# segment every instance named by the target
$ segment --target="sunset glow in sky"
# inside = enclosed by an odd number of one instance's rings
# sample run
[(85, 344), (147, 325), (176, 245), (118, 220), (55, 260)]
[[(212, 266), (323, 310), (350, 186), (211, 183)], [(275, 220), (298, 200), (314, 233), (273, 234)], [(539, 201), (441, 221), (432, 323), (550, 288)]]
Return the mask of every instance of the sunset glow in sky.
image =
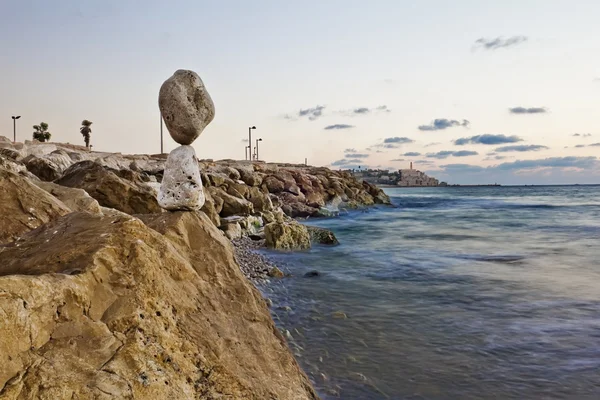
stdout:
[[(523, 0), (498, 2), (425, 0), (421, 1), (220, 1), (73, 1), (5, 0), (0, 2), (1, 88), (0, 108), (4, 122), (0, 126), (0, 135), (12, 137), (12, 115), (19, 115), (18, 140), (31, 139), (31, 126), (43, 121), (49, 123), (53, 141), (83, 143), (78, 127), (82, 119), (92, 120), (94, 150), (128, 153), (156, 153), (160, 151), (158, 96), (160, 85), (177, 69), (192, 69), (202, 77), (214, 101), (217, 117), (194, 144), (200, 158), (242, 158), (249, 125), (258, 126), (252, 136), (262, 138), (260, 154), (266, 161), (301, 162), (338, 168), (364, 167), (407, 168), (411, 160), (415, 167), (449, 183), (600, 183), (600, 30), (598, 1)], [(177, 146), (166, 134), (166, 151)]]

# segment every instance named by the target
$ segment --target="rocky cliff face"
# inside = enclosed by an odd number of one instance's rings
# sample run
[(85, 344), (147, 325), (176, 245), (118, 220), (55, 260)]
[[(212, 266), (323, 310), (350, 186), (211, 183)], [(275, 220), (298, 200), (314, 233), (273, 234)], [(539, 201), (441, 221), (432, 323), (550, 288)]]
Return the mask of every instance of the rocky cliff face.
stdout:
[(0, 246), (0, 399), (218, 399), (317, 399), (310, 383), (298, 366), (271, 319), (267, 308), (259, 293), (245, 278), (234, 260), (230, 243), (203, 213), (186, 212), (149, 214), (136, 218), (123, 213), (71, 212), (66, 205), (29, 182), (26, 177), (2, 170), (0, 183), (13, 201), (0, 202), (0, 213), (5, 219), (0, 227), (7, 244)]

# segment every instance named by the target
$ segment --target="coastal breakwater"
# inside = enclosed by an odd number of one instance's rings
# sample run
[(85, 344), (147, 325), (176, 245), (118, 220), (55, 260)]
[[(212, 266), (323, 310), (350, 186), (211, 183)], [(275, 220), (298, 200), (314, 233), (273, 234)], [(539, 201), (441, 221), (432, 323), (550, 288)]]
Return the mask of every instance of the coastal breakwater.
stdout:
[(156, 200), (166, 161), (166, 155), (126, 155), (85, 151), (83, 147), (66, 144), (28, 142), (19, 144), (0, 137), (0, 358), (0, 399), (151, 399), (157, 398), (314, 399), (318, 398), (271, 319), (266, 302), (241, 271), (230, 240), (249, 235), (292, 250), (307, 238), (292, 218), (331, 215), (330, 204), (350, 208), (390, 201), (382, 191), (347, 174), (314, 167), (253, 162), (199, 160), (199, 164), (206, 200), (200, 212), (164, 212)]

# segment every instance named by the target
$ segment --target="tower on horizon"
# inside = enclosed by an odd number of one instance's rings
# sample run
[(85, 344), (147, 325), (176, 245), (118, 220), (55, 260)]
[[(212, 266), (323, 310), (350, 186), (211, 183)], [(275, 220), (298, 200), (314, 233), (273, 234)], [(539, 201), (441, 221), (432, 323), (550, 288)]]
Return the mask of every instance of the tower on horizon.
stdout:
[(413, 163), (411, 160), (410, 164), (410, 168), (412, 171), (413, 167)]

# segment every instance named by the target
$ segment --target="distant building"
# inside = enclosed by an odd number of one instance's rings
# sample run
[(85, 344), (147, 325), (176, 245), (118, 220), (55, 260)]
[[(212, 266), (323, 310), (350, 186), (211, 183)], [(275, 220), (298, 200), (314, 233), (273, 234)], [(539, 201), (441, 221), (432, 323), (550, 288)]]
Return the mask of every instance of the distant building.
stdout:
[(424, 173), (420, 171), (412, 169), (402, 169), (398, 171), (399, 177), (395, 185), (406, 187), (417, 186), (438, 186), (440, 182), (436, 179), (428, 176)]
[(409, 169), (401, 169), (397, 171), (392, 171), (376, 169), (357, 170), (349, 170), (358, 180), (363, 181), (363, 180), (373, 184), (392, 185), (404, 187), (420, 187), (447, 186), (445, 182), (440, 183), (437, 179), (431, 177), (420, 171), (413, 169), (411, 164)]

